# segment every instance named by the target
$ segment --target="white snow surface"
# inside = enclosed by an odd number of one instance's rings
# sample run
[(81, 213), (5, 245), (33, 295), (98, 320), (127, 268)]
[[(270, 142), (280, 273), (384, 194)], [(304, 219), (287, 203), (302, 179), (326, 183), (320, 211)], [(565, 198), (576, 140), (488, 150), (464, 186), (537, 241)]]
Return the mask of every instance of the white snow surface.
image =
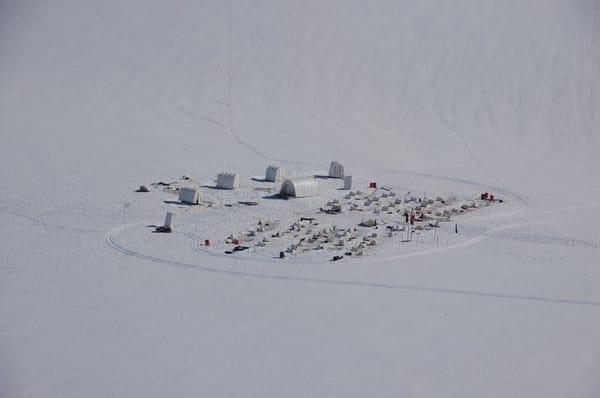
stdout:
[[(378, 0), (274, 1), (270, 0), (160, 1), (3, 0), (0, 9), (0, 397), (591, 397), (600, 397), (600, 155), (600, 3), (595, 0)], [(184, 234), (150, 235), (144, 226), (160, 223), (171, 206), (163, 192), (134, 193), (139, 186), (191, 176), (200, 184), (211, 185), (219, 170), (238, 171), (243, 188), (269, 164), (282, 165), (291, 178), (326, 172), (330, 159), (339, 159), (357, 182), (378, 181), (419, 191), (471, 194), (488, 190), (507, 199), (507, 212), (482, 214), (460, 223), (462, 242), (419, 251), (337, 262), (256, 262), (202, 254)], [(190, 220), (182, 210), (174, 220), (183, 232), (202, 226), (202, 212)], [(207, 197), (225, 202), (232, 192), (208, 191)], [(227, 223), (251, 223), (236, 212)]]

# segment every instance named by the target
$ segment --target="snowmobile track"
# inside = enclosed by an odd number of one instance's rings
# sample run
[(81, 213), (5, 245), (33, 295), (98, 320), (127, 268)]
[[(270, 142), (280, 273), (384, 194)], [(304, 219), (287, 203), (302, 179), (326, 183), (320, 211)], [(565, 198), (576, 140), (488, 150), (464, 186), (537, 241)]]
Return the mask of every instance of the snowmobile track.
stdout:
[(403, 290), (417, 292), (460, 295), (496, 299), (529, 301), (552, 304), (562, 304), (592, 306), (600, 306), (600, 302), (596, 301), (574, 299), (570, 298), (556, 298), (528, 295), (513, 294), (461, 289), (454, 289), (420, 286), (346, 280), (327, 279), (275, 274), (246, 272), (212, 267), (166, 259), (137, 252), (125, 247), (118, 242), (117, 236), (129, 227), (136, 226), (141, 224), (126, 224), (114, 228), (108, 231), (105, 236), (106, 243), (114, 249), (126, 255), (162, 264), (198, 270), (211, 273), (232, 276), (293, 282), (313, 283), (340, 286)]

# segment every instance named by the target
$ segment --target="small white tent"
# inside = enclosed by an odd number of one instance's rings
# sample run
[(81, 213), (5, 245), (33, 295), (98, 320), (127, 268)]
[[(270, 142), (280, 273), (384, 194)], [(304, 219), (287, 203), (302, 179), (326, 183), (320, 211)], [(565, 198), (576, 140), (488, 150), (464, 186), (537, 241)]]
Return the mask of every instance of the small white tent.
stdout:
[(305, 197), (318, 196), (318, 185), (314, 178), (303, 178), (299, 179), (286, 179), (283, 183), (281, 187), (280, 194), (282, 195), (291, 196), (299, 198)]
[(183, 187), (179, 192), (179, 201), (186, 203), (195, 204), (199, 204), (202, 200), (202, 193), (199, 189)]
[(343, 178), (344, 176), (344, 168), (342, 164), (341, 164), (337, 161), (332, 161), (329, 168), (329, 177), (336, 178)]
[(217, 186), (218, 188), (227, 189), (235, 189), (239, 187), (239, 177), (237, 174), (231, 173), (220, 173), (217, 177)]
[(285, 174), (283, 169), (279, 167), (275, 166), (268, 166), (265, 173), (265, 180), (267, 181), (276, 182), (281, 181), (285, 178)]

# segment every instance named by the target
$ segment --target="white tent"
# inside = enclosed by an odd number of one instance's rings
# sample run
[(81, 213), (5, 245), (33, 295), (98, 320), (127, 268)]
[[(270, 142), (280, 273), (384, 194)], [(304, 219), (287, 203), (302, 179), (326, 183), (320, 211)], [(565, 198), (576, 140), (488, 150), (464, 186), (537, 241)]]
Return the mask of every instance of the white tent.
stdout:
[(341, 164), (337, 161), (332, 161), (329, 168), (329, 177), (336, 178), (343, 178), (344, 176), (344, 168), (342, 164)]
[(239, 177), (237, 174), (231, 173), (220, 173), (217, 177), (217, 186), (218, 188), (227, 189), (235, 189), (239, 187)]
[(303, 178), (299, 179), (286, 179), (283, 183), (281, 187), (280, 194), (299, 198), (304, 197), (318, 196), (318, 185), (314, 178)]
[(275, 166), (268, 166), (265, 173), (265, 180), (267, 181), (276, 182), (281, 181), (285, 178), (285, 174), (283, 169), (279, 167)]
[(179, 201), (186, 203), (195, 204), (199, 204), (202, 200), (202, 193), (199, 189), (183, 187), (179, 192)]

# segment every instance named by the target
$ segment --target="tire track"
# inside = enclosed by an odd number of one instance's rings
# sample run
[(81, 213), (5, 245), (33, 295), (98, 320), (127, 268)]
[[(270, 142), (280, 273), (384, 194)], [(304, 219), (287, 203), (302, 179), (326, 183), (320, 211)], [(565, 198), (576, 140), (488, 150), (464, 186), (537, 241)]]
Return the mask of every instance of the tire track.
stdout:
[(227, 0), (227, 31), (225, 37), (224, 83), (224, 92), (225, 100), (220, 103), (224, 108), (224, 122), (222, 127), (228, 132), (237, 143), (265, 161), (292, 165), (313, 166), (299, 161), (292, 161), (284, 159), (279, 159), (269, 156), (265, 153), (255, 146), (242, 139), (234, 126), (233, 115), (232, 84), (232, 48), (231, 48), (233, 28), (233, 0)]
[(507, 189), (505, 184), (477, 157), (473, 153), (468, 145), (467, 141), (461, 133), (449, 123), (443, 115), (440, 110), (437, 110), (438, 117), (448, 129), (454, 133), (461, 142), (465, 150), (472, 161), (482, 169), (493, 179), (505, 190)]
[(126, 229), (141, 224), (126, 224), (114, 228), (108, 231), (105, 236), (106, 244), (125, 255), (162, 264), (198, 270), (211, 273), (232, 276), (283, 281), (299, 283), (311, 283), (338, 286), (356, 287), (400, 290), (418, 292), (456, 295), (496, 299), (525, 301), (552, 304), (562, 304), (592, 306), (600, 306), (600, 301), (583, 300), (568, 298), (556, 298), (539, 296), (516, 294), (489, 292), (474, 290), (439, 288), (433, 287), (358, 281), (315, 278), (261, 273), (255, 273), (216, 268), (171, 260), (144, 254), (126, 248), (118, 242), (117, 236)]

